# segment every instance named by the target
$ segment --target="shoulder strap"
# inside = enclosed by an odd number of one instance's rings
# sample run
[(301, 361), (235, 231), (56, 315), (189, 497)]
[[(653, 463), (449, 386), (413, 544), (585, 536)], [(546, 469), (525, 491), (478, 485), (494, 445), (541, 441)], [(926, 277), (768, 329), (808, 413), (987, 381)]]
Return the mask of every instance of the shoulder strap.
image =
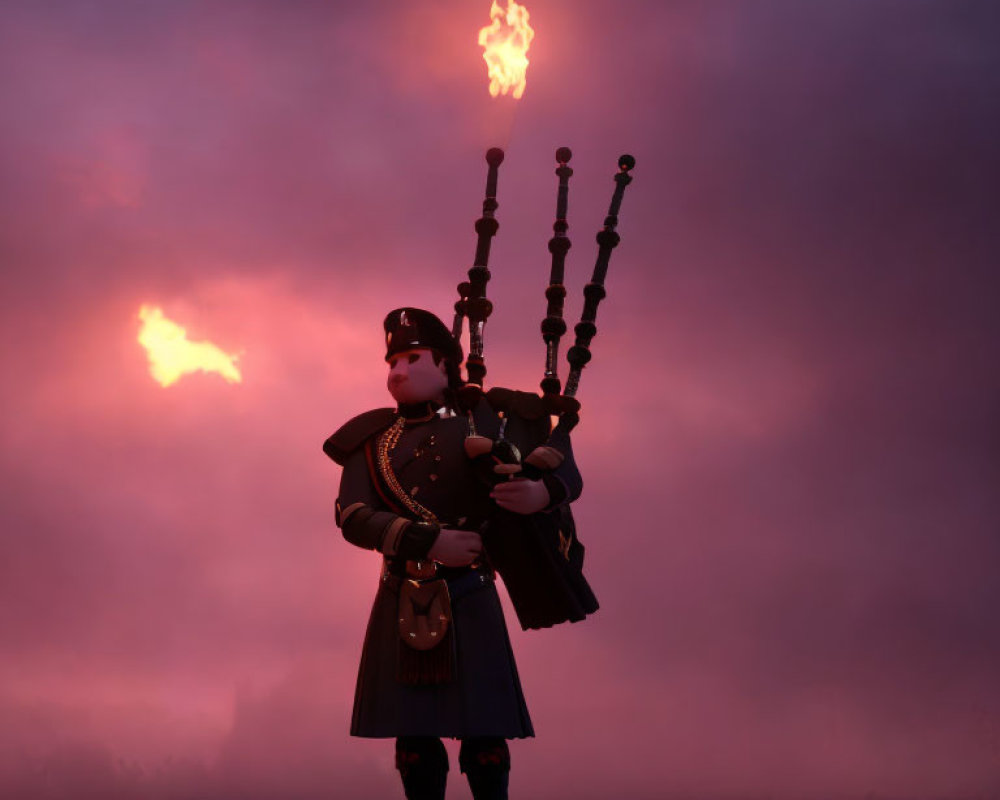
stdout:
[(323, 451), (339, 465), (343, 466), (351, 454), (361, 447), (369, 438), (389, 427), (397, 416), (392, 408), (379, 408), (361, 414), (353, 418), (343, 425), (323, 443)]
[(364, 450), (371, 483), (379, 497), (388, 509), (399, 516), (407, 517), (406, 511), (393, 499), (392, 494), (385, 485), (376, 463), (375, 448), (375, 437), (371, 437), (364, 443)]
[[(434, 513), (413, 499), (401, 486), (391, 464), (391, 454), (405, 424), (404, 418), (400, 416), (390, 428), (367, 440), (365, 447), (366, 458), (373, 484), (383, 500), (389, 507), (402, 516), (434, 522), (438, 521)], [(401, 505), (406, 511), (399, 510)]]

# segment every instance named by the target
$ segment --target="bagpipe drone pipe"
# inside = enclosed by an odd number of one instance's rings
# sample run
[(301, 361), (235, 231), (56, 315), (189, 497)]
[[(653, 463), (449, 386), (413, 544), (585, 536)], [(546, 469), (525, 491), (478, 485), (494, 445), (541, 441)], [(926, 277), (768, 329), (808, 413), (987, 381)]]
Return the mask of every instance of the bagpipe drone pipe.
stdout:
[[(469, 271), (470, 281), (460, 284), (453, 334), (460, 337), (463, 317), (468, 317), (471, 343), (467, 369), (469, 378), (459, 398), (471, 424), (465, 448), (485, 480), (492, 482), (521, 478), (545, 480), (547, 486), (565, 490), (549, 509), (525, 516), (497, 508), (481, 529), (485, 550), (503, 579), (522, 628), (535, 629), (583, 619), (598, 609), (598, 602), (583, 573), (585, 548), (578, 538), (570, 504), (583, 487), (574, 463), (569, 433), (579, 422), (580, 404), (576, 397), (582, 370), (591, 359), (590, 344), (596, 332), (597, 306), (606, 295), (604, 284), (612, 251), (621, 240), (616, 231), (620, 206), (636, 160), (628, 154), (620, 157), (609, 211), (597, 236), (598, 254), (591, 280), (584, 288), (584, 306), (580, 322), (574, 327), (575, 342), (566, 355), (571, 369), (563, 390), (558, 375), (558, 344), (567, 327), (563, 318), (565, 258), (571, 245), (568, 235), (567, 213), (571, 150), (563, 146), (556, 151), (558, 184), (556, 218), (548, 248), (552, 256), (549, 285), (546, 290), (547, 310), (540, 329), (547, 349), (541, 396), (497, 388), (484, 393), (489, 406), (502, 418), (497, 439), (477, 435), (472, 410), (484, 394), (483, 330), (493, 306), (486, 298), (490, 241), (499, 226), (495, 219), (497, 170), (504, 153), (494, 148), (487, 155), (489, 170), (482, 217), (475, 224), (479, 237), (475, 264)], [(559, 418), (554, 429), (550, 418)]]

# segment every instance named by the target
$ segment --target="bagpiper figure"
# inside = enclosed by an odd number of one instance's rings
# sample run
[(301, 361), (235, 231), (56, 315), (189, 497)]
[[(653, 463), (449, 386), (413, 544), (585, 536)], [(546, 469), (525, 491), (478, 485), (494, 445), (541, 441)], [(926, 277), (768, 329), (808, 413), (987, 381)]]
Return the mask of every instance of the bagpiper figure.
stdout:
[[(485, 155), (489, 168), (475, 260), (467, 281), (459, 284), (452, 330), (430, 311), (404, 307), (389, 313), (384, 322), (389, 391), (397, 405), (359, 414), (326, 440), (322, 449), (343, 468), (335, 519), (348, 542), (383, 554), (381, 576), (365, 638), (354, 702), (351, 735), (396, 739), (396, 762), (408, 800), (443, 800), (448, 768), (443, 736), (461, 740), (459, 762), (476, 800), (506, 800), (510, 763), (507, 739), (534, 736), (494, 582), (501, 575), (522, 628), (529, 629), (582, 620), (599, 606), (582, 572), (584, 549), (577, 538), (570, 504), (580, 496), (582, 481), (573, 456), (569, 433), (578, 422), (576, 393), (581, 371), (591, 358), (589, 349), (611, 251), (618, 243), (617, 214), (635, 159), (621, 156), (609, 213), (598, 236), (598, 257), (568, 359), (572, 368), (563, 391), (557, 375), (558, 344), (566, 328), (562, 319), (564, 259), (569, 248), (566, 218), (570, 149), (557, 150), (559, 185), (546, 318), (541, 325), (547, 353), (541, 395), (496, 388), (484, 392), (483, 328), (493, 308), (486, 296), (490, 243), (497, 230), (496, 174), (505, 154), (495, 147)], [(461, 327), (469, 320), (468, 381), (462, 381)]]
[[(474, 445), (486, 441), (531, 448), (549, 421), (538, 405), (531, 420), (533, 395), (497, 390), (482, 395), (474, 408), (458, 414), (457, 396), (462, 349), (446, 326), (432, 313), (411, 307), (392, 311), (384, 320), (389, 391), (397, 405), (364, 413), (348, 422), (325, 442), (324, 451), (343, 467), (336, 520), (348, 542), (383, 554), (383, 568), (365, 639), (355, 696), (351, 733), (356, 736), (396, 738), (396, 762), (408, 800), (443, 799), (448, 763), (441, 737), (461, 739), (459, 762), (476, 800), (506, 798), (510, 760), (506, 739), (534, 736), (494, 582), (494, 571), (479, 530), (495, 514), (525, 517), (555, 512), (577, 498), (583, 485), (566, 438), (558, 466), (536, 479), (504, 480), (494, 486), (483, 480), (477, 465), (483, 455)], [(505, 466), (485, 452), (487, 465)], [(528, 414), (518, 413), (521, 402), (528, 406)]]

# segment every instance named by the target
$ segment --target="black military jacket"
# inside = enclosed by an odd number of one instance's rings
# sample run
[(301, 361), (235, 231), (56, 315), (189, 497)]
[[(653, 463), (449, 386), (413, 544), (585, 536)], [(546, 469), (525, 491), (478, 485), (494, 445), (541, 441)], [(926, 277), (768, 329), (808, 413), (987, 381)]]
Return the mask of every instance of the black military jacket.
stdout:
[[(552, 434), (549, 418), (538, 395), (493, 388), (480, 402), (473, 414), (477, 434), (496, 439), (501, 425), (501, 415), (507, 419), (503, 436), (525, 455), (543, 443), (555, 446), (565, 458), (556, 468), (540, 476), (550, 492), (550, 507), (529, 516), (502, 511), (489, 500), (489, 486), (476, 475), (472, 462), (464, 454), (463, 442), (470, 429), (466, 418), (456, 416), (417, 420), (403, 428), (392, 452), (391, 465), (404, 493), (436, 516), (441, 526), (480, 531), (488, 558), (503, 578), (523, 628), (547, 627), (567, 620), (576, 621), (597, 609), (597, 602), (582, 574), (583, 548), (577, 540), (569, 503), (578, 497), (583, 487), (568, 435)], [(394, 424), (400, 415), (395, 409), (383, 408), (364, 413), (345, 424), (324, 443), (323, 450), (345, 469), (337, 506), (338, 522), (348, 542), (383, 553), (390, 569), (395, 562), (425, 558), (437, 535), (437, 527), (418, 522), (419, 515), (403, 503), (380, 481), (376, 464), (378, 435)]]

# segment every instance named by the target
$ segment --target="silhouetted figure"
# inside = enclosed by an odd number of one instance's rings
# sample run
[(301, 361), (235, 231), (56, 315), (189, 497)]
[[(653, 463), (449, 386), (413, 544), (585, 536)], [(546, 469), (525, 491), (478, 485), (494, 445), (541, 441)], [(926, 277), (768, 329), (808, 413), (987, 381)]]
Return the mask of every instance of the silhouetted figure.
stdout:
[[(546, 442), (550, 422), (536, 395), (498, 390), (481, 395), (471, 410), (456, 409), (462, 349), (439, 318), (421, 309), (405, 308), (390, 312), (385, 321), (388, 387), (397, 407), (372, 410), (350, 420), (325, 442), (324, 451), (343, 467), (336, 518), (348, 542), (383, 554), (383, 567), (364, 643), (353, 709), (352, 736), (396, 738), (396, 761), (408, 800), (438, 800), (444, 796), (449, 761), (440, 737), (461, 739), (459, 762), (476, 800), (506, 799), (510, 757), (506, 739), (534, 736), (494, 582), (487, 528), (516, 537), (519, 521), (546, 520), (565, 512), (583, 487), (566, 435), (546, 467), (522, 478), (516, 456)], [(532, 616), (540, 606), (530, 594), (519, 600), (518, 614)]]

